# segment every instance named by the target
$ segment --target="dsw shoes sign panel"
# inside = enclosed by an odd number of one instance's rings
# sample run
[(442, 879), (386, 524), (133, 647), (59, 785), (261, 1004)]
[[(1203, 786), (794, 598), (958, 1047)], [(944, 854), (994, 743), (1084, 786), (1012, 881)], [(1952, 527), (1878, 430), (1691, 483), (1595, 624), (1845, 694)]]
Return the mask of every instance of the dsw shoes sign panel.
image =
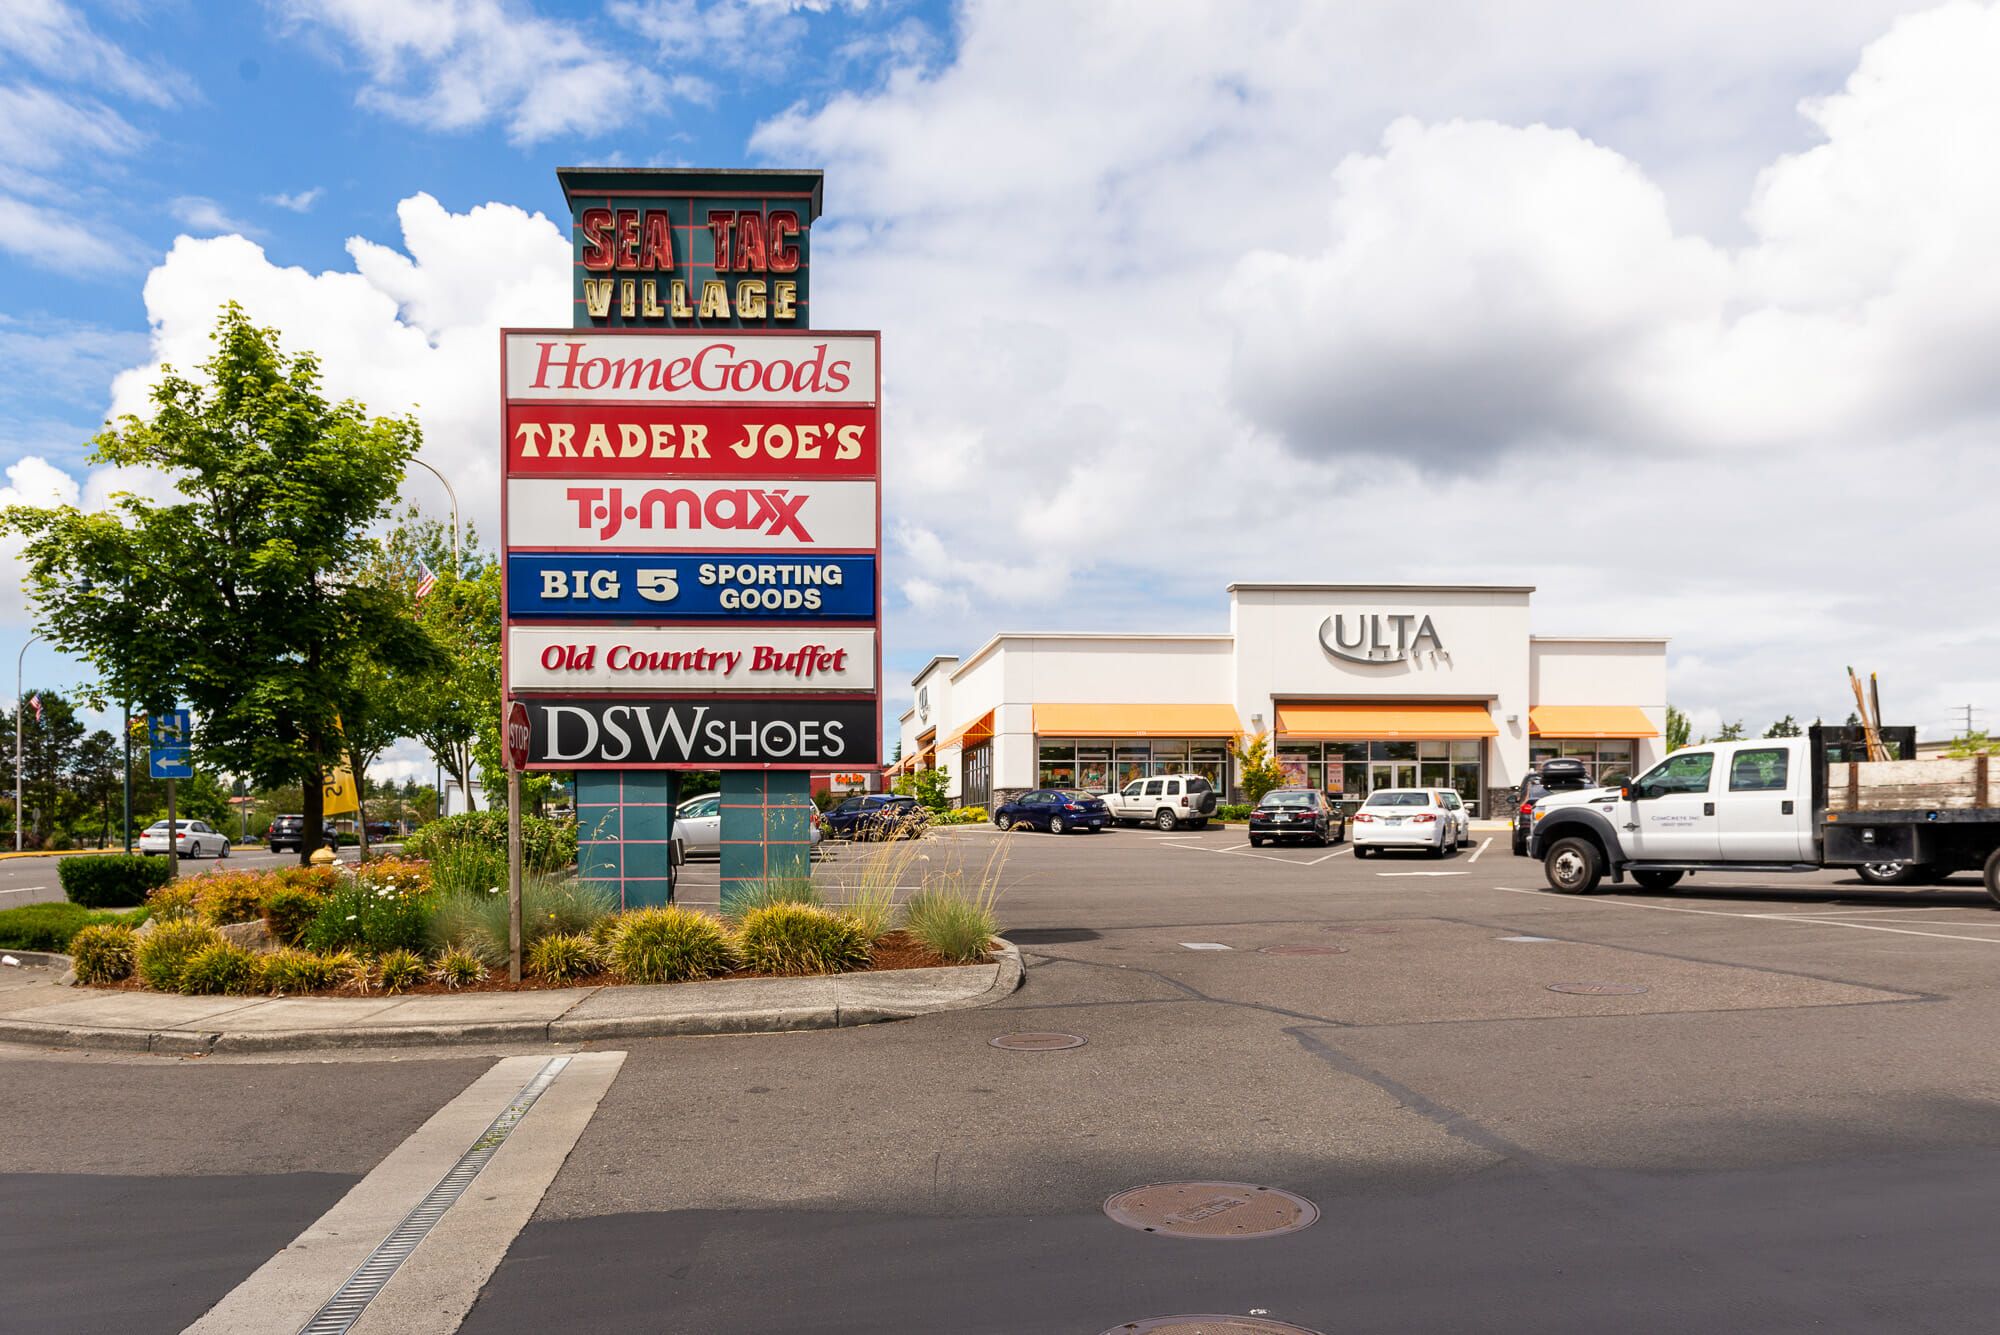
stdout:
[(805, 767), (864, 765), (876, 761), (877, 712), (873, 699), (659, 701), (586, 699), (556, 700), (539, 698), (525, 700), (531, 719), (529, 767), (579, 769), (660, 766), (723, 768), (762, 765)]

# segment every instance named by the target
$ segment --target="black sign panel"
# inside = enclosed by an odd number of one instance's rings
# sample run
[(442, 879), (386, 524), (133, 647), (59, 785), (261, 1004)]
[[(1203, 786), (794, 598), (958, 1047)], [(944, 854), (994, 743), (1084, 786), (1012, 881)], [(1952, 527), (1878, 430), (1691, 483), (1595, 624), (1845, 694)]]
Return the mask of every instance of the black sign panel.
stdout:
[(877, 714), (875, 700), (822, 700), (793, 698), (737, 700), (525, 699), (531, 720), (529, 769), (641, 768), (668, 764), (713, 769), (773, 766), (798, 769), (878, 764)]

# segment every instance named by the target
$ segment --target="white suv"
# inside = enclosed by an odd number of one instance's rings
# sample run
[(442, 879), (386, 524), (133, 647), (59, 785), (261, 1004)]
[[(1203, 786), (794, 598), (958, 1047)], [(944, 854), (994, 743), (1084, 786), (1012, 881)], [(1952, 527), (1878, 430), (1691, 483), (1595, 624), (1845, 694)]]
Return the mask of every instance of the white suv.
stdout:
[(1120, 824), (1150, 823), (1162, 831), (1171, 831), (1185, 824), (1197, 829), (1204, 828), (1215, 811), (1217, 799), (1213, 786), (1204, 775), (1183, 773), (1132, 780), (1119, 791), (1105, 794), (1104, 798), (1113, 820)]

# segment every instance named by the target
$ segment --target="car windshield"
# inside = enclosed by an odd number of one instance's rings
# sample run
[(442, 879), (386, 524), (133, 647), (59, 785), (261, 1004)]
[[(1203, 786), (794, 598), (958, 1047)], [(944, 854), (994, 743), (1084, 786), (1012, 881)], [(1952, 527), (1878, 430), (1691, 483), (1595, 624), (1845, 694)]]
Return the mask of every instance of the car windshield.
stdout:
[(1365, 804), (1370, 807), (1426, 807), (1432, 805), (1431, 795), (1424, 792), (1378, 792), (1370, 795)]
[(1260, 805), (1269, 808), (1311, 808), (1314, 804), (1313, 794), (1306, 792), (1275, 792), (1266, 795)]

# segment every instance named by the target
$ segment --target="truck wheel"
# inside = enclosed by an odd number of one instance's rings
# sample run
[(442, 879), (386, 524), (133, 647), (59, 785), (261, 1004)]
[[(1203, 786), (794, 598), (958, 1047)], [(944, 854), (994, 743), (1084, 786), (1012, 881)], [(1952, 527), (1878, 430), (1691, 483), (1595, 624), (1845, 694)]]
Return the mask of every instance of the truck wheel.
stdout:
[(1641, 888), (1656, 892), (1670, 889), (1680, 882), (1684, 875), (1683, 871), (1643, 870), (1634, 873), (1634, 879)]
[(1178, 829), (1178, 821), (1171, 811), (1163, 808), (1157, 812), (1154, 823), (1157, 829), (1163, 832), (1170, 832)]
[(2000, 848), (1996, 848), (1986, 860), (1983, 871), (1983, 883), (1989, 897), (1994, 903), (1996, 908), (2000, 908)]
[(1546, 881), (1552, 890), (1566, 894), (1584, 894), (1592, 892), (1598, 885), (1603, 874), (1603, 860), (1597, 848), (1589, 841), (1576, 836), (1558, 840), (1550, 849), (1544, 861)]
[(1925, 870), (1920, 864), (1898, 863), (1871, 863), (1858, 866), (1857, 871), (1861, 879), (1868, 884), (1878, 886), (1903, 886), (1921, 883)]

